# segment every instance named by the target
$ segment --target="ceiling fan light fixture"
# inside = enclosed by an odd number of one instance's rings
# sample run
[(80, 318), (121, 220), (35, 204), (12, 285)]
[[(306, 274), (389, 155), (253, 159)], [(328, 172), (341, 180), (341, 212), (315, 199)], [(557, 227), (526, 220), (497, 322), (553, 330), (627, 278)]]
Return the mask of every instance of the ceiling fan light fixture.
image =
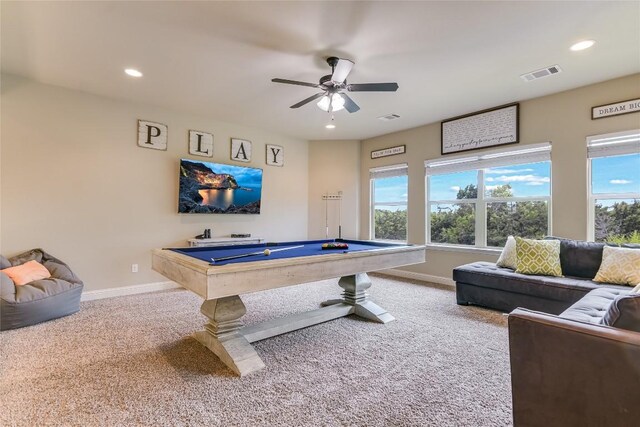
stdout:
[(328, 95), (323, 96), (318, 102), (317, 106), (324, 111), (329, 112), (333, 112), (338, 111), (344, 108), (345, 101), (344, 98), (337, 93), (332, 94), (330, 99)]

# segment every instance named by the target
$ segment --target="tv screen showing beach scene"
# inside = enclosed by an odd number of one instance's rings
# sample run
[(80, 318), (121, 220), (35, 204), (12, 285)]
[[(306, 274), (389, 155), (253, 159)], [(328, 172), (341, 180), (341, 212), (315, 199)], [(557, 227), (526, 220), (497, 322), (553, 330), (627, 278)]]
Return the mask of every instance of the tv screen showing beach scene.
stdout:
[(209, 213), (232, 214), (259, 214), (261, 203), (262, 177), (262, 169), (215, 163), (184, 159), (180, 160), (179, 204), (178, 213)]

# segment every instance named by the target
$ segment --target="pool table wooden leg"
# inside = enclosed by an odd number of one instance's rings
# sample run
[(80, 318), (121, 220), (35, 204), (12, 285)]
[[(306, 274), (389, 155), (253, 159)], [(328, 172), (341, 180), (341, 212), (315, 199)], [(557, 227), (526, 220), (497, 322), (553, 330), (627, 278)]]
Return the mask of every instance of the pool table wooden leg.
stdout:
[(205, 330), (194, 333), (194, 338), (211, 350), (220, 360), (237, 374), (243, 376), (265, 367), (265, 366), (253, 347), (241, 333), (243, 322), (239, 319), (246, 314), (246, 308), (238, 295), (216, 299), (205, 300), (201, 307), (201, 312), (211, 320), (205, 325)]
[(359, 274), (341, 277), (338, 283), (344, 290), (342, 299), (335, 299), (326, 301), (322, 303), (323, 306), (332, 305), (341, 303), (350, 305), (354, 307), (354, 314), (367, 319), (381, 323), (387, 323), (396, 319), (385, 310), (370, 300), (367, 290), (371, 287), (372, 283), (366, 273), (359, 273)]

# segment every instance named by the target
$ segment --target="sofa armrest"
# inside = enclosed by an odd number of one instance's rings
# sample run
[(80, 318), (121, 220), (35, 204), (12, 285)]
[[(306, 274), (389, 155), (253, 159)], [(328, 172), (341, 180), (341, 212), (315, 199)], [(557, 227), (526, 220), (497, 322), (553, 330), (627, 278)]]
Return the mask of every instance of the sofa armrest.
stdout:
[(640, 333), (621, 329), (564, 319), (557, 316), (523, 309), (515, 309), (508, 318), (514, 426), (536, 426), (561, 425), (574, 426), (633, 425), (640, 419), (640, 406), (638, 402), (638, 389), (640, 382)]

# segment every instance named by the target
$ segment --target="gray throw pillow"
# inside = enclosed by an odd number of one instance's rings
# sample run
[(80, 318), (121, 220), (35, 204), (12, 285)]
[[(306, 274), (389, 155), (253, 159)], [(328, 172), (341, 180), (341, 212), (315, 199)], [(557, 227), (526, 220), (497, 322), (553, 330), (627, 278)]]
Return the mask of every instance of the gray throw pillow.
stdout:
[(633, 331), (640, 332), (640, 294), (636, 293), (632, 293), (625, 295), (618, 295), (610, 305), (600, 323), (605, 325)]

